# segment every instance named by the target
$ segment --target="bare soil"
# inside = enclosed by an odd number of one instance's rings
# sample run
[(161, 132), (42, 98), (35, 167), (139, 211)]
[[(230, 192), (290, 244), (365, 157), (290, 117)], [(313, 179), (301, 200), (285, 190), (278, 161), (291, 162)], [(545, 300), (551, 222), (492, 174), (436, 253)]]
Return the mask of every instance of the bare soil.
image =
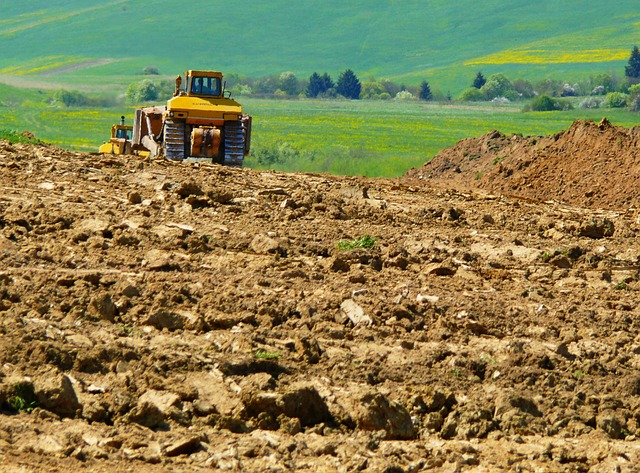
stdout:
[(402, 179), (391, 180), (276, 173), (128, 157), (85, 155), (50, 147), (0, 144), (0, 472), (50, 471), (135, 472), (185, 471), (444, 472), (634, 472), (640, 463), (640, 328), (638, 301), (640, 258), (636, 182), (636, 131), (580, 121), (564, 134), (543, 138), (506, 137), (498, 132), (463, 142)]

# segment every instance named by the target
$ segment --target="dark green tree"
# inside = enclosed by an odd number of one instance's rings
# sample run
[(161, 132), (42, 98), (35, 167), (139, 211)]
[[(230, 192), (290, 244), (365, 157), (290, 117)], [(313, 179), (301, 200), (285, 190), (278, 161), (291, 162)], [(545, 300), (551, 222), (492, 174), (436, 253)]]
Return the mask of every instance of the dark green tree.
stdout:
[(351, 69), (347, 69), (342, 73), (340, 75), (337, 82), (337, 93), (347, 98), (352, 99), (358, 99), (360, 95), (361, 89), (361, 84), (355, 73)]
[(306, 92), (307, 97), (311, 98), (315, 98), (326, 93), (330, 89), (332, 89), (335, 85), (332, 80), (330, 76), (325, 72), (321, 77), (316, 71), (309, 77), (309, 83), (307, 87)]
[(627, 78), (636, 79), (640, 78), (640, 52), (638, 47), (634, 46), (629, 59), (628, 64), (625, 68), (625, 74)]
[(324, 93), (331, 89), (335, 87), (335, 84), (331, 78), (328, 73), (325, 72), (321, 77), (322, 85), (322, 89), (323, 87), (322, 93)]
[(318, 96), (323, 90), (323, 84), (322, 80), (320, 76), (316, 71), (309, 78), (309, 83), (306, 90), (306, 96), (310, 98), (314, 98)]
[(427, 81), (423, 80), (420, 86), (419, 98), (425, 101), (429, 101), (433, 99), (433, 95), (430, 87)]
[(473, 82), (472, 87), (479, 89), (486, 84), (486, 79), (481, 72), (478, 72)]

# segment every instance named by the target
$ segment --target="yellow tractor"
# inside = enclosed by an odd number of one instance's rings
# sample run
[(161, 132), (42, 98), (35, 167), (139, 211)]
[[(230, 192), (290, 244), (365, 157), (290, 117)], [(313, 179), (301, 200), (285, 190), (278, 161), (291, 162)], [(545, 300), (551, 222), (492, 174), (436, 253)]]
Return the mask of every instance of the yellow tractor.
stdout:
[(223, 75), (219, 72), (190, 70), (184, 73), (184, 82), (181, 76), (177, 77), (174, 95), (165, 106), (144, 107), (136, 110), (134, 119), (132, 144), (134, 150), (142, 148), (148, 150), (151, 156), (162, 156), (174, 160), (181, 160), (187, 158), (209, 158), (214, 162), (228, 166), (241, 167), (244, 157), (249, 153), (252, 117), (243, 113), (242, 106), (228, 95), (224, 90)]
[(132, 150), (132, 145), (131, 140), (133, 127), (130, 125), (125, 125), (125, 117), (122, 115), (120, 124), (113, 125), (111, 129), (111, 136), (110, 141), (103, 143), (99, 148), (99, 153), (106, 154), (114, 154), (118, 155), (127, 154), (131, 154)]

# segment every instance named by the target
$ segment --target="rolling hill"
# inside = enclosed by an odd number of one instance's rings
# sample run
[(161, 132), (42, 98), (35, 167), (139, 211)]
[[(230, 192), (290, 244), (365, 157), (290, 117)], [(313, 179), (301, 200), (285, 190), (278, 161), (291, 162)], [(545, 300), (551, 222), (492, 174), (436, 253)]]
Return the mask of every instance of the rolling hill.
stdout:
[(602, 2), (541, 0), (535, 3), (525, 0), (502, 1), (440, 0), (372, 1), (312, 0), (255, 2), (232, 0), (214, 0), (196, 3), (161, 0), (148, 1), (136, 0), (34, 0), (27, 2), (5, 2), (0, 27), (0, 80), (17, 84), (47, 83), (104, 86), (127, 83), (146, 66), (157, 66), (162, 74), (172, 75), (188, 68), (211, 68), (253, 76), (292, 71), (301, 78), (315, 71), (328, 71), (332, 76), (349, 67), (365, 78), (374, 75), (415, 85), (425, 78), (435, 86), (456, 93), (466, 87), (478, 69), (486, 73), (501, 71), (512, 77), (540, 78), (551, 75), (570, 81), (600, 71), (621, 71), (640, 30), (640, 15), (635, 1)]

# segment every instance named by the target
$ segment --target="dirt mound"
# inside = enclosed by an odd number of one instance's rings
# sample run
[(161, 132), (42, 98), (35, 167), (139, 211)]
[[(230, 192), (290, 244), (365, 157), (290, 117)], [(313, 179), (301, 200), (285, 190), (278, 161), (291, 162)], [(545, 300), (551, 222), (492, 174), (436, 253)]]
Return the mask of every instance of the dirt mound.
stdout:
[(507, 136), (497, 131), (493, 131), (479, 138), (462, 140), (452, 148), (443, 151), (422, 167), (408, 172), (406, 177), (439, 181), (445, 181), (449, 184), (471, 189), (483, 189), (491, 192), (543, 200), (550, 200), (593, 208), (622, 209), (640, 206), (640, 195), (637, 191), (637, 182), (640, 178), (640, 127), (626, 128), (614, 126), (604, 118), (599, 124), (589, 121), (575, 121), (568, 130), (549, 137), (524, 137), (517, 135)]
[[(640, 261), (637, 215), (432, 188), (404, 180), (374, 180), (232, 169), (211, 165), (151, 161), (134, 157), (91, 156), (40, 146), (0, 144), (0, 471), (268, 471), (635, 471), (640, 459), (640, 323), (637, 317)], [(514, 147), (510, 138), (484, 137), (488, 146)], [(592, 124), (572, 129), (589, 139)]]

